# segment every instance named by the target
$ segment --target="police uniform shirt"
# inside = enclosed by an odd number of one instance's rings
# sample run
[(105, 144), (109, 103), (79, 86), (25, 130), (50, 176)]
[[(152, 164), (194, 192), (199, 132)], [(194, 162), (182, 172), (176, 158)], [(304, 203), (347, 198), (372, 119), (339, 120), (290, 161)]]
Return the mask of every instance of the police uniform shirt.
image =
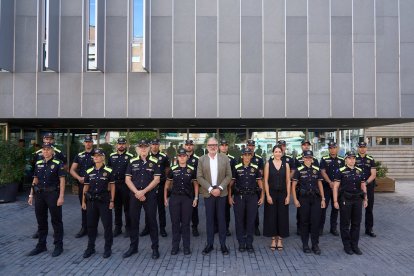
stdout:
[[(295, 162), (293, 157), (289, 155), (286, 155), (286, 154), (281, 157), (281, 160), (288, 164), (289, 164), (290, 170), (296, 169), (295, 168)], [(272, 161), (274, 158), (273, 154), (268, 161)]]
[(88, 191), (95, 194), (98, 194), (109, 191), (108, 186), (109, 183), (113, 184), (114, 182), (113, 174), (112, 173), (112, 169), (104, 165), (102, 167), (98, 169), (95, 167), (89, 168), (86, 173), (86, 175), (84, 181), (84, 185), (89, 185), (89, 189)]
[[(52, 146), (54, 150), (54, 159), (60, 160), (64, 163), (62, 164), (66, 164), (66, 157), (62, 152), (61, 150), (60, 150), (54, 146)], [(38, 161), (43, 159), (42, 149), (36, 151), (34, 159), (36, 160), (34, 161)]]
[(83, 177), (86, 175), (86, 171), (94, 165), (93, 156), (93, 150), (92, 150), (89, 152), (84, 151), (75, 156), (73, 163), (77, 163), (78, 165), (78, 172), (79, 176)]
[(39, 188), (50, 188), (59, 187), (60, 183), (60, 177), (65, 177), (66, 173), (63, 162), (54, 158), (52, 158), (46, 162), (44, 159), (37, 161), (35, 165), (34, 175), (33, 176), (38, 178), (38, 184), (37, 184)]
[(361, 168), (355, 166), (352, 170), (349, 166), (342, 166), (336, 174), (335, 179), (335, 181), (340, 181), (340, 189), (341, 191), (345, 191), (351, 193), (360, 193), (361, 191), (361, 184), (364, 180), (364, 176), (363, 171)]
[(237, 188), (241, 190), (248, 189), (255, 189), (257, 186), (257, 180), (260, 180), (262, 176), (259, 168), (258, 165), (254, 164), (251, 162), (248, 166), (244, 166), (243, 163), (239, 163), (239, 164), (235, 166), (235, 169), (233, 173), (233, 179), (235, 180), (236, 186)]
[[(302, 166), (303, 165), (304, 165), (303, 155), (301, 154), (297, 156), (294, 161), (294, 167), (297, 168)], [(312, 164), (319, 167), (319, 163), (317, 159), (314, 156), (313, 159)], [(321, 169), (323, 168), (321, 167), (320, 167)]]
[(187, 161), (187, 164), (195, 168), (193, 169), (196, 171), (197, 171), (198, 163), (199, 156), (197, 156), (197, 155), (193, 153), (194, 154), (190, 155)]
[(318, 185), (318, 181), (323, 179), (322, 178), (319, 167), (312, 165), (309, 168), (305, 165), (303, 165), (296, 169), (293, 177), (293, 181), (297, 181), (299, 188), (308, 191), (317, 191), (319, 190)]
[(376, 168), (375, 165), (375, 161), (373, 157), (367, 154), (363, 157), (359, 154), (357, 154), (356, 159), (356, 166), (362, 169), (364, 174), (364, 176), (367, 180), (371, 175), (371, 169)]
[(194, 194), (193, 189), (193, 181), (196, 181), (196, 172), (194, 168), (190, 165), (187, 164), (184, 168), (178, 165), (173, 166), (169, 172), (167, 176), (167, 180), (171, 180), (173, 184), (172, 189), (172, 194), (187, 194), (185, 195), (191, 196)]
[(130, 162), (127, 167), (125, 175), (130, 176), (133, 183), (135, 187), (139, 190), (146, 188), (154, 178), (154, 176), (161, 176), (161, 172), (158, 165), (158, 160), (151, 156), (147, 156), (146, 160), (144, 161), (139, 157), (134, 158), (130, 160)]
[(132, 154), (128, 152), (124, 152), (120, 154), (118, 152), (114, 152), (112, 153), (111, 153), (108, 159), (108, 165), (112, 170), (112, 175), (113, 173), (114, 180), (124, 180), (125, 178), (125, 173), (128, 165), (133, 157), (133, 155)]
[(231, 169), (232, 173), (232, 175), (233, 175), (235, 168), (234, 168), (236, 165), (236, 161), (235, 157), (229, 154), (226, 154), (226, 155), (229, 159)]
[(161, 172), (161, 180), (164, 180), (166, 177), (165, 173), (165, 169), (170, 167), (170, 163), (169, 159), (167, 155), (161, 152), (154, 154), (151, 152), (150, 151), (150, 156), (152, 156), (158, 160), (158, 164)]
[[(254, 153), (250, 162), (253, 164), (257, 165), (259, 170), (264, 170), (264, 165), (263, 158), (259, 155), (257, 155)], [(240, 156), (239, 161), (239, 163), (243, 163), (242, 156)]]
[(345, 162), (343, 158), (337, 155), (336, 157), (332, 157), (331, 155), (326, 155), (328, 156), (323, 156), (321, 160), (320, 167), (321, 170), (324, 169), (328, 176), (331, 181), (333, 181), (339, 169), (345, 166)]

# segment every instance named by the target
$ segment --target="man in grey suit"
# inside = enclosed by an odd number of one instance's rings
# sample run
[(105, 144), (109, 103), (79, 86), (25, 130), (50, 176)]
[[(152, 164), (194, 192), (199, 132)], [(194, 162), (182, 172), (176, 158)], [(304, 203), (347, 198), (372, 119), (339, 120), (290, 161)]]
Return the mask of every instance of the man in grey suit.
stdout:
[(208, 138), (207, 145), (208, 154), (201, 156), (198, 161), (197, 180), (201, 186), (200, 190), (204, 198), (206, 214), (207, 244), (202, 253), (204, 255), (208, 255), (213, 249), (214, 237), (214, 217), (216, 214), (219, 230), (219, 238), (223, 255), (228, 255), (229, 251), (226, 245), (226, 232), (225, 209), (227, 194), (227, 186), (230, 182), (232, 178), (232, 174), (229, 159), (224, 153), (218, 153), (218, 141), (214, 138)]

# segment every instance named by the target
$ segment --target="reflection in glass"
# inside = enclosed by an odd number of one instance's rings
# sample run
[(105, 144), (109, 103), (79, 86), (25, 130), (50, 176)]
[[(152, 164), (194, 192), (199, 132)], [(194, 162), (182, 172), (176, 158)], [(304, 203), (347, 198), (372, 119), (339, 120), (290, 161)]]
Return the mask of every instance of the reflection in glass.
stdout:
[(401, 144), (404, 145), (412, 145), (412, 138), (401, 138)]
[(87, 53), (87, 70), (97, 70), (96, 55), (96, 25), (97, 9), (96, 0), (89, 0), (88, 12), (88, 32)]
[(144, 8), (144, 0), (132, 0), (132, 30), (131, 53), (131, 72), (143, 72), (145, 67), (144, 60), (145, 55), (144, 38)]

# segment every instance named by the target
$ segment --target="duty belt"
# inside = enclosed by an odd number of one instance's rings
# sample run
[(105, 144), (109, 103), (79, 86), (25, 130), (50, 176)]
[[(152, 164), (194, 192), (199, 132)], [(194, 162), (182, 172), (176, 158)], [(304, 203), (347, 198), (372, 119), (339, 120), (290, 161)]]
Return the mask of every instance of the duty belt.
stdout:
[(363, 199), (364, 197), (364, 193), (362, 192), (353, 193), (345, 191), (343, 192), (342, 193), (342, 194), (344, 198), (345, 199), (350, 200)]
[(299, 192), (300, 196), (320, 196), (320, 195), (319, 191), (311, 190), (300, 189)]
[(41, 188), (43, 187), (39, 187), (36, 185), (33, 186), (34, 193), (52, 192), (58, 191), (59, 189), (55, 187), (47, 187)]
[(174, 191), (174, 190), (170, 193), (173, 195), (180, 195), (191, 196), (185, 191)]
[(235, 190), (235, 194), (238, 195), (253, 195), (257, 193), (257, 189), (253, 188), (244, 188), (240, 189), (236, 187)]
[(106, 192), (96, 193), (86, 192), (85, 195), (87, 201), (98, 201), (103, 202), (109, 199), (108, 194), (109, 196), (109, 192), (108, 191), (104, 191)]

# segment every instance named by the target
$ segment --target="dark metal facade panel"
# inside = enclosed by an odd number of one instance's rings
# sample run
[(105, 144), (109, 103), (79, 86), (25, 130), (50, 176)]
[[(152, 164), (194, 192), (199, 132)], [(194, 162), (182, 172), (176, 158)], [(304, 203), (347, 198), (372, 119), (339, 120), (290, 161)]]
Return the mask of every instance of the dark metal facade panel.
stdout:
[(14, 52), (14, 22), (15, 14), (14, 9), (15, 5), (14, 4), (14, 0), (0, 0), (0, 69), (6, 70), (10, 72), (14, 70), (13, 60)]

